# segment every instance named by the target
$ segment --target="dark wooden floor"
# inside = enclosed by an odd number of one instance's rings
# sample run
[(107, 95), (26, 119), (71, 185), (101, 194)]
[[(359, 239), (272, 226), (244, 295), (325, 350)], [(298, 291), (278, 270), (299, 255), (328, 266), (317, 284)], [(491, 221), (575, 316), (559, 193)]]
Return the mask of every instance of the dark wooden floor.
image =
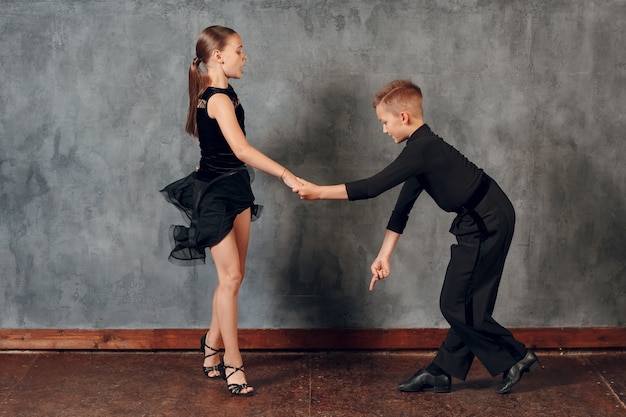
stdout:
[(430, 362), (435, 352), (275, 352), (243, 351), (248, 380), (256, 389), (256, 396), (249, 398), (230, 397), (223, 380), (209, 380), (201, 373), (201, 352), (0, 352), (0, 416), (61, 416), (66, 417), (121, 416), (263, 416), (282, 417), (311, 416), (446, 416), (605, 417), (626, 416), (626, 351), (569, 352), (537, 351), (542, 365), (526, 375), (510, 394), (500, 395), (494, 391), (500, 377), (492, 378), (478, 362), (474, 364), (467, 381), (453, 380), (452, 393), (436, 394), (432, 392), (404, 393), (396, 391), (396, 384)]

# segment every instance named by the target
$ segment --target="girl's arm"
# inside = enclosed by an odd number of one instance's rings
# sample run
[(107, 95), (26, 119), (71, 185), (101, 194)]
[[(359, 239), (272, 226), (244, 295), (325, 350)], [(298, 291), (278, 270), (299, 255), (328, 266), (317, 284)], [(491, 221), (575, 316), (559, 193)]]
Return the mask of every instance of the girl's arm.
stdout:
[(245, 136), (238, 123), (234, 109), (234, 105), (228, 96), (224, 94), (214, 94), (209, 100), (207, 106), (207, 110), (209, 117), (216, 119), (221, 130), (229, 145), (237, 158), (246, 164), (283, 180), (285, 184), (291, 187), (297, 185), (296, 176), (283, 166), (273, 160), (249, 144)]

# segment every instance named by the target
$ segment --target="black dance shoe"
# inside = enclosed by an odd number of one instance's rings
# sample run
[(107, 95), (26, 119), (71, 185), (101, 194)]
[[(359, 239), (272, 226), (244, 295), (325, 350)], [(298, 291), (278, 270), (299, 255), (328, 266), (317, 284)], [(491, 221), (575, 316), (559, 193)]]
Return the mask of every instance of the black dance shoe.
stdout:
[[(221, 378), (222, 376), (221, 371), (222, 373), (222, 365), (221, 361), (218, 365), (206, 367), (204, 365), (202, 368), (204, 373), (207, 378), (212, 379)], [(205, 355), (204, 357), (205, 359), (219, 354), (219, 349), (215, 349), (210, 346), (206, 344), (206, 334), (201, 337), (200, 343), (200, 349)], [(207, 348), (213, 353), (206, 354), (206, 348)], [(211, 375), (211, 372), (218, 372), (214, 375)]]
[(523, 375), (523, 373), (528, 372), (539, 363), (537, 357), (532, 351), (528, 349), (525, 356), (521, 360), (516, 363), (503, 375), (503, 379), (496, 389), (496, 393), (504, 394), (510, 391), (515, 385), (519, 383)]
[(425, 388), (433, 388), (435, 393), (448, 393), (451, 389), (451, 377), (445, 374), (438, 375), (434, 375), (425, 369), (420, 369), (412, 376), (398, 385), (398, 390), (405, 392), (418, 392)]

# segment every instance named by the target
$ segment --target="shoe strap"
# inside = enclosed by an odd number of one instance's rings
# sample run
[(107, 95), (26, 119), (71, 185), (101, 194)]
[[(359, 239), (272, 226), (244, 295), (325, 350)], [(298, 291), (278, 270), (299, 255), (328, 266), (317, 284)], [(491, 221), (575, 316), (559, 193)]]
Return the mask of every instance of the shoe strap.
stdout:
[(237, 372), (242, 371), (240, 372), (245, 373), (244, 367), (243, 365), (240, 367), (236, 367), (228, 365), (224, 365), (223, 368), (226, 369), (233, 369), (233, 371), (229, 374), (226, 377), (227, 380), (229, 378)]
[(247, 383), (241, 384), (230, 383), (227, 387), (230, 392), (234, 395), (240, 395), (241, 391), (249, 387)]
[(210, 350), (214, 352), (207, 355), (205, 353), (204, 359), (214, 356), (220, 352), (219, 349), (215, 349), (205, 343), (204, 346), (204, 347), (209, 349)]
[(234, 369), (230, 374), (226, 375), (226, 371), (224, 372), (226, 383), (227, 381), (227, 386), (230, 392), (235, 395), (240, 395), (241, 391), (249, 387), (247, 383), (240, 384), (234, 383), (228, 383), (228, 379), (237, 372), (245, 373), (244, 366), (238, 367), (231, 366), (227, 365), (223, 365), (223, 370), (230, 369)]

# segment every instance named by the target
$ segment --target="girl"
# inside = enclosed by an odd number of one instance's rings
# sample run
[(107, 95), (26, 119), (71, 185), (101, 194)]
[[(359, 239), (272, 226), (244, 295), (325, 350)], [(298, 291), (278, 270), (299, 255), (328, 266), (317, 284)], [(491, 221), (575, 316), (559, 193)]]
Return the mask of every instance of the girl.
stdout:
[[(205, 355), (203, 370), (208, 378), (223, 377), (232, 396), (252, 396), (255, 390), (247, 384), (237, 336), (238, 294), (243, 279), (252, 217), (258, 214), (250, 184), (250, 177), (246, 164), (280, 178), (290, 188), (296, 185), (295, 176), (288, 170), (249, 144), (245, 137), (244, 111), (228, 79), (240, 79), (247, 57), (243, 50), (242, 39), (234, 30), (220, 26), (211, 26), (202, 31), (196, 42), (196, 55), (189, 69), (189, 109), (185, 131), (199, 139), (201, 158), (197, 171), (185, 178), (167, 186), (163, 191), (167, 200), (185, 212), (191, 221), (190, 227), (176, 226), (174, 230), (175, 247), (170, 256), (171, 260), (185, 261), (204, 260), (205, 248), (209, 248), (217, 270), (218, 282), (213, 298), (211, 327), (201, 339), (201, 348)], [(220, 342), (224, 344), (224, 354), (221, 362), (218, 355)]]

